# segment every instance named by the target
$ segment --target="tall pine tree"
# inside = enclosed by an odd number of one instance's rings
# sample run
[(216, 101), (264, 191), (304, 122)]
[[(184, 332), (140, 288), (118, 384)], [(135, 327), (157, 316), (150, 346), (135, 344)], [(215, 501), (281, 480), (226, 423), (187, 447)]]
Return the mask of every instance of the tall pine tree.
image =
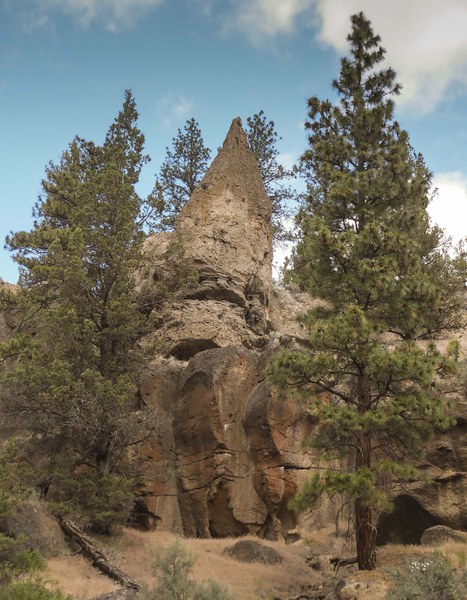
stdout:
[[(191, 118), (186, 123), (183, 131), (178, 129), (177, 135), (172, 141), (172, 149), (167, 148), (167, 153), (156, 182), (153, 195), (159, 202), (159, 221), (156, 227), (161, 230), (173, 230), (179, 213), (206, 172), (211, 152), (204, 144), (201, 131), (195, 119)], [(289, 240), (290, 236), (286, 222), (290, 218), (298, 195), (286, 182), (295, 177), (295, 169), (286, 169), (278, 160), (277, 142), (281, 139), (276, 131), (274, 121), (268, 121), (262, 110), (247, 119), (246, 134), (249, 145), (256, 158), (266, 191), (271, 200), (273, 207), (271, 218), (273, 229), (273, 241), (279, 243)]]
[[(152, 209), (134, 191), (141, 169), (148, 159), (143, 153), (144, 136), (137, 126), (138, 113), (131, 93), (127, 91), (122, 109), (108, 131), (104, 144), (99, 146), (79, 138), (73, 141), (58, 164), (49, 164), (43, 184), (43, 192), (34, 209), (35, 222), (32, 231), (13, 234), (6, 241), (20, 267), (20, 291), (12, 297), (19, 316), (18, 332), (2, 347), (2, 355), (11, 358), (2, 378), (3, 410), (22, 427), (49, 439), (59, 440), (63, 456), (67, 456), (68, 482), (75, 481), (74, 472), (81, 473), (87, 481), (79, 487), (86, 490), (81, 499), (88, 507), (92, 497), (91, 520), (95, 528), (107, 531), (120, 510), (123, 499), (118, 488), (126, 487), (121, 469), (124, 450), (145, 438), (154, 428), (154, 417), (136, 405), (136, 386), (141, 360), (138, 339), (144, 328), (144, 318), (138, 309), (135, 274), (142, 261), (143, 222)], [(58, 488), (58, 497), (69, 501), (80, 496), (75, 488), (69, 491)], [(58, 464), (52, 460), (50, 467), (51, 481)]]
[(287, 223), (291, 218), (298, 196), (297, 192), (289, 185), (285, 183), (295, 177), (295, 168), (290, 170), (278, 161), (279, 153), (276, 143), (281, 139), (276, 131), (274, 121), (268, 121), (263, 110), (247, 118), (246, 134), (249, 145), (257, 160), (265, 189), (272, 203), (271, 223), (273, 228), (273, 241), (279, 243), (290, 240), (291, 236)]
[(200, 128), (195, 119), (191, 118), (186, 123), (183, 131), (178, 129), (177, 135), (172, 141), (172, 149), (166, 148), (167, 153), (155, 186), (155, 197), (159, 196), (162, 200), (161, 205), (161, 213), (158, 228), (162, 230), (174, 230), (176, 219), (183, 206), (188, 200), (206, 172), (211, 152), (205, 145)]
[(353, 501), (357, 555), (360, 570), (376, 567), (374, 509), (388, 505), (388, 494), (382, 482), (388, 478), (402, 479), (414, 475), (414, 466), (425, 439), (435, 427), (446, 427), (450, 422), (446, 397), (440, 390), (439, 382), (455, 368), (457, 348), (453, 342), (444, 355), (435, 346), (436, 337), (459, 327), (465, 275), (461, 263), (451, 259), (439, 229), (431, 226), (426, 210), (430, 197), (431, 176), (420, 155), (414, 154), (407, 135), (393, 118), (394, 96), (400, 92), (392, 69), (377, 70), (386, 53), (363, 13), (352, 16), (349, 57), (342, 59), (340, 77), (332, 83), (339, 101), (335, 104), (312, 97), (308, 102), (309, 149), (301, 157), (308, 181), (308, 191), (298, 217), (299, 239), (293, 258), (293, 278), (302, 289), (323, 300), (322, 306), (302, 318), (309, 332), (310, 351), (282, 351), (271, 369), (272, 379), (281, 387), (298, 392), (308, 403), (319, 424), (319, 433), (309, 441), (317, 450), (322, 468), (301, 493), (304, 504), (315, 501), (323, 492), (348, 495)]

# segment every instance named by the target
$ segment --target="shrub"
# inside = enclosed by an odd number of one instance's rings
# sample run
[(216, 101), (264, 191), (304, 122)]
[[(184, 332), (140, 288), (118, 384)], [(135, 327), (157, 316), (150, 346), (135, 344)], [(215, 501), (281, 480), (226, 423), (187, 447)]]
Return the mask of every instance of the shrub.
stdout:
[(0, 590), (0, 600), (72, 600), (71, 596), (65, 595), (62, 591), (57, 589), (53, 590), (48, 589), (42, 582), (29, 580), (30, 581), (18, 581)]
[(392, 573), (395, 583), (394, 587), (388, 592), (388, 600), (430, 600), (467, 600), (467, 572), (463, 570), (456, 570), (441, 553), (437, 552), (431, 556), (421, 560), (414, 560), (409, 563), (407, 572), (396, 571)]
[(182, 546), (180, 540), (176, 540), (173, 544), (155, 552), (151, 567), (152, 573), (160, 579), (158, 585), (152, 590), (146, 589), (140, 593), (139, 600), (235, 600), (234, 596), (230, 593), (226, 587), (215, 581), (207, 581), (200, 583), (193, 581), (190, 576), (194, 565), (194, 559)]
[(209, 580), (201, 583), (196, 583), (192, 596), (193, 600), (234, 600), (234, 597), (228, 589), (228, 588), (216, 581)]
[(0, 534), (0, 583), (8, 583), (15, 577), (36, 572), (40, 570), (45, 564), (44, 560), (38, 551), (27, 547), (23, 536), (16, 539), (1, 533)]

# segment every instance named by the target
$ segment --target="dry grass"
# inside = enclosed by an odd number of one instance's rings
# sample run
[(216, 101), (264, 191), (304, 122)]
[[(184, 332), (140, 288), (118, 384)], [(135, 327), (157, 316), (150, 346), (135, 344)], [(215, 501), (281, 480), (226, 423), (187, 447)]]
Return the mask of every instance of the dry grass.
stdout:
[(114, 590), (118, 588), (113, 581), (92, 567), (91, 563), (80, 556), (65, 556), (51, 559), (47, 563), (47, 570), (44, 576), (55, 583), (63, 590), (72, 595), (75, 600), (85, 600)]
[[(276, 593), (280, 596), (293, 596), (306, 587), (333, 577), (332, 569), (327, 559), (332, 555), (349, 556), (353, 554), (352, 549), (346, 549), (343, 539), (334, 537), (330, 531), (320, 531), (304, 543), (289, 545), (279, 542), (259, 541), (273, 548), (284, 558), (280, 565), (270, 565), (241, 563), (230, 557), (223, 555), (223, 550), (234, 543), (237, 539), (182, 539), (182, 545), (195, 559), (193, 576), (196, 580), (213, 579), (228, 585), (240, 600), (251, 600), (255, 598), (270, 598)], [(102, 542), (111, 560), (136, 580), (152, 587), (157, 581), (150, 573), (151, 554), (153, 550), (172, 544), (176, 538), (174, 534), (162, 531), (144, 532), (129, 528), (123, 530), (121, 536)], [(112, 581), (100, 574), (80, 556), (67, 556), (49, 561), (47, 577), (53, 579), (76, 600), (86, 600), (117, 588)], [(358, 572), (355, 566), (342, 568), (337, 575), (339, 579), (353, 575), (361, 581), (380, 580), (391, 584), (388, 567), (395, 569), (405, 566), (409, 560), (417, 560), (431, 555), (435, 549), (431, 547), (418, 546), (388, 545), (378, 549), (378, 568), (371, 572)], [(457, 567), (465, 567), (467, 560), (467, 544), (449, 542), (437, 548)], [(315, 555), (322, 557), (323, 570), (318, 573), (307, 567), (305, 557)]]
[[(282, 555), (284, 561), (279, 565), (270, 565), (241, 563), (223, 554), (225, 548), (235, 543), (236, 539), (182, 539), (182, 545), (195, 559), (193, 577), (197, 580), (209, 579), (216, 580), (228, 585), (240, 599), (249, 599), (273, 589), (297, 589), (312, 583), (313, 575), (304, 561), (309, 550), (302, 544), (288, 545), (278, 542), (260, 541), (265, 545), (272, 547)], [(126, 545), (125, 557), (120, 565), (138, 580), (151, 584), (155, 581), (149, 574), (151, 551), (175, 542), (176, 536), (167, 532), (142, 532), (126, 528), (121, 541)]]
[[(259, 541), (263, 544), (272, 547), (282, 555), (284, 561), (278, 565), (270, 565), (241, 563), (230, 557), (223, 555), (223, 550), (234, 543), (237, 539), (185, 539), (181, 541), (183, 546), (195, 559), (193, 577), (197, 580), (210, 579), (220, 581), (228, 586), (242, 600), (264, 597), (273, 590), (298, 591), (304, 586), (320, 581), (320, 576), (306, 566), (305, 559), (310, 550), (303, 544), (286, 545), (280, 542)], [(174, 534), (162, 531), (144, 532), (133, 529), (124, 529), (122, 535), (108, 544), (106, 550), (113, 562), (138, 581), (151, 586), (157, 582), (150, 572), (151, 555), (154, 549), (169, 545), (177, 539)], [(80, 556), (63, 557), (49, 561), (47, 576), (54, 580), (77, 600), (86, 600), (117, 588), (110, 580), (100, 575)]]

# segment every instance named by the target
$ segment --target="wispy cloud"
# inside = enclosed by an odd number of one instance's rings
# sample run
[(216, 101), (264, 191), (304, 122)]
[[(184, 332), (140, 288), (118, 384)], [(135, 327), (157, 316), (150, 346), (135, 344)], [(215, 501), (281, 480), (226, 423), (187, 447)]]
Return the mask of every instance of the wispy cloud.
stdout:
[(465, 32), (467, 20), (467, 0), (393, 0), (389, 2), (385, 0), (239, 0), (225, 2), (223, 14), (225, 28), (242, 32), (252, 44), (259, 45), (280, 35), (292, 34), (304, 23), (315, 29), (317, 37), (321, 42), (332, 47), (342, 55), (347, 49), (346, 37), (350, 28), (350, 15), (362, 10), (372, 22), (375, 31), (381, 35), (384, 46), (387, 50), (388, 63), (395, 69), (404, 88), (397, 104), (409, 110), (420, 112), (430, 112), (458, 84), (467, 86), (467, 36)]
[(467, 21), (467, 2), (463, 0), (414, 0), (393, 0), (389, 3), (385, 0), (317, 0), (317, 8), (321, 22), (319, 34), (320, 39), (340, 52), (346, 51), (345, 38), (349, 29), (349, 15), (362, 10), (372, 22), (374, 29), (382, 38), (383, 45), (387, 50), (388, 63), (395, 69), (404, 88), (398, 103), (418, 112), (430, 112), (449, 92), (450, 86), (455, 83), (467, 84), (467, 38), (465, 28)]
[(161, 97), (157, 103), (157, 110), (160, 115), (163, 126), (167, 128), (174, 127), (174, 126), (179, 127), (182, 125), (182, 121), (191, 116), (194, 106), (192, 101), (181, 93), (171, 91)]
[(438, 225), (444, 229), (448, 235), (452, 237), (454, 243), (466, 237), (465, 216), (467, 209), (467, 177), (461, 173), (457, 172), (450, 173), (441, 173), (436, 175), (433, 180), (433, 187), (438, 189), (438, 193), (436, 197), (429, 206), (428, 209), (432, 222)]
[(11, 10), (17, 11), (23, 27), (26, 32), (30, 32), (51, 25), (55, 15), (60, 14), (66, 15), (82, 27), (87, 27), (94, 23), (101, 23), (109, 30), (115, 32), (133, 25), (163, 3), (165, 0), (25, 0), (21, 5), (12, 3), (8, 0), (4, 0), (5, 6)]
[(253, 43), (259, 43), (266, 38), (270, 38), (279, 34), (289, 34), (293, 32), (299, 16), (313, 5), (313, 0), (238, 0), (233, 5), (235, 7), (232, 14), (227, 22), (233, 27), (245, 33)]

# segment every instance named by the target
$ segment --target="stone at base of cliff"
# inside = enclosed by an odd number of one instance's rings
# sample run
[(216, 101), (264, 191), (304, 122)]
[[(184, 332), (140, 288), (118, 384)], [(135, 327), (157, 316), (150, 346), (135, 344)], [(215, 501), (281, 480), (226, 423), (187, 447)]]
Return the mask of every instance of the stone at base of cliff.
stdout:
[(467, 543), (467, 532), (452, 529), (446, 526), (438, 525), (429, 528), (425, 530), (421, 538), (421, 544), (427, 546), (436, 546), (445, 543), (449, 541), (452, 542)]
[(225, 549), (224, 553), (239, 561), (251, 563), (256, 562), (266, 564), (277, 564), (282, 562), (282, 556), (273, 549), (251, 540), (241, 540), (232, 546)]
[(94, 600), (137, 600), (137, 593), (133, 590), (125, 588), (121, 588), (123, 589), (116, 590), (112, 592), (99, 596), (93, 599)]
[(0, 531), (14, 538), (23, 536), (28, 547), (39, 550), (45, 558), (51, 558), (67, 552), (69, 548), (62, 531), (58, 523), (46, 510), (44, 505), (38, 501), (33, 500), (24, 503), (15, 514), (2, 520), (0, 524)]
[(343, 580), (336, 588), (335, 597), (339, 600), (386, 600), (388, 588), (384, 582), (376, 580), (374, 581), (368, 581), (360, 580), (357, 578)]

